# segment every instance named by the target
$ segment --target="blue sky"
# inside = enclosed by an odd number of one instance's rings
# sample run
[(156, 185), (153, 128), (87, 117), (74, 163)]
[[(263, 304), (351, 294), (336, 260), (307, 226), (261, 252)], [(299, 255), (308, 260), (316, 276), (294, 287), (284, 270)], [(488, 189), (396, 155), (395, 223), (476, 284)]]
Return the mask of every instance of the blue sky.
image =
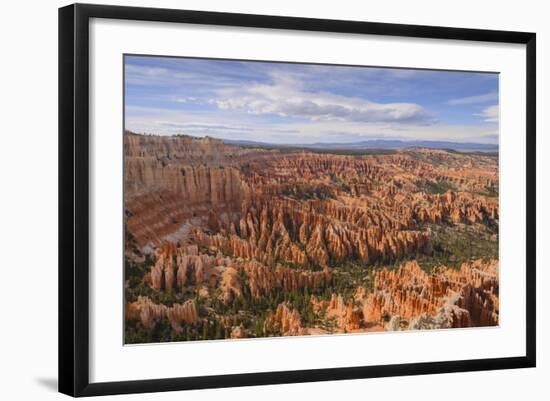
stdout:
[(299, 64), (141, 56), (125, 56), (125, 128), (135, 132), (168, 135), (181, 134), (280, 143), (353, 142), (371, 139), (439, 140), (498, 144), (498, 74), (483, 73)]

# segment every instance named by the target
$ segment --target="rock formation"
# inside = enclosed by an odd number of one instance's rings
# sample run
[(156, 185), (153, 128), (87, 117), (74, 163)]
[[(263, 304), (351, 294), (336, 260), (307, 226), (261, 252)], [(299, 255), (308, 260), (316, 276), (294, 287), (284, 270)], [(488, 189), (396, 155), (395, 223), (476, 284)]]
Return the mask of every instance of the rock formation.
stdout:
[(363, 316), (360, 308), (354, 304), (353, 300), (349, 299), (346, 303), (342, 296), (333, 293), (331, 297), (330, 301), (320, 301), (314, 296), (311, 301), (314, 311), (318, 313), (318, 314), (324, 312), (324, 316), (328, 319), (334, 319), (338, 330), (342, 332), (348, 332), (359, 331), (362, 325)]
[(444, 327), (474, 327), (498, 325), (498, 261), (491, 261), (485, 264), (481, 259), (473, 262), (465, 263), (458, 269), (440, 268), (431, 274), (425, 273), (415, 261), (406, 263), (396, 270), (383, 269), (376, 274), (373, 292), (368, 295), (361, 301), (364, 321), (379, 323), (398, 315), (401, 320), (410, 321), (409, 328)]
[(284, 292), (301, 291), (306, 288), (313, 290), (330, 286), (332, 281), (332, 272), (330, 268), (326, 267), (321, 271), (298, 270), (280, 265), (274, 268), (270, 268), (254, 260), (249, 261), (229, 257), (213, 256), (198, 252), (196, 246), (186, 247), (178, 247), (172, 243), (167, 243), (156, 249), (156, 262), (152, 265), (151, 270), (145, 281), (154, 289), (158, 291), (167, 291), (182, 290), (187, 286), (202, 284), (212, 288), (220, 288), (220, 298), (225, 304), (229, 304), (234, 298), (243, 298), (243, 285), (248, 286), (248, 292), (254, 298), (267, 297), (277, 292)]
[(296, 270), (291, 268), (279, 266), (275, 269), (271, 269), (254, 262), (245, 263), (245, 270), (251, 296), (255, 298), (272, 295), (274, 291), (286, 293), (302, 290), (306, 287), (310, 289), (323, 288), (330, 285), (332, 277), (331, 271), (326, 267), (323, 271), (315, 272)]
[(175, 304), (170, 307), (160, 304), (155, 304), (147, 297), (140, 296), (135, 302), (127, 303), (125, 317), (126, 321), (139, 321), (145, 328), (152, 329), (162, 318), (167, 318), (173, 330), (179, 334), (182, 330), (182, 324), (192, 324), (198, 320), (197, 308), (194, 300), (190, 300), (186, 301), (182, 304)]
[(342, 209), (319, 204), (319, 212), (315, 209), (317, 205), (312, 204), (306, 209), (297, 201), (285, 200), (281, 202), (273, 202), (260, 208), (254, 207), (248, 212), (246, 218), (241, 220), (238, 228), (234, 227), (233, 234), (225, 235), (221, 233), (209, 236), (199, 229), (196, 234), (199, 243), (206, 247), (213, 247), (233, 256), (248, 259), (255, 259), (267, 264), (271, 264), (280, 261), (305, 266), (312, 264), (321, 267), (339, 263), (345, 260), (358, 260), (365, 263), (370, 263), (381, 260), (390, 260), (418, 253), (431, 254), (431, 243), (428, 233), (402, 228), (411, 224), (389, 222), (387, 226), (373, 225), (364, 220), (356, 224), (338, 220), (338, 213), (342, 214)]
[(151, 267), (150, 278), (150, 283), (153, 288), (159, 290), (171, 291), (176, 287), (181, 289), (187, 285), (204, 283), (214, 286), (218, 279), (222, 267), (228, 263), (228, 259), (221, 256), (212, 256), (205, 254), (199, 254), (196, 246), (178, 247), (173, 243), (169, 242), (156, 249), (156, 263)]
[(238, 272), (234, 267), (229, 267), (223, 272), (220, 286), (221, 292), (221, 297), (224, 303), (228, 304), (234, 299), (243, 297), (242, 289), (242, 285), (239, 278)]
[(285, 303), (280, 303), (273, 314), (267, 318), (264, 324), (264, 332), (271, 334), (286, 336), (290, 336), (303, 335), (307, 334), (307, 330), (302, 327), (300, 314), (296, 310), (291, 308)]
[[(499, 208), (498, 156), (487, 154), (471, 154), (416, 148), (376, 154), (352, 155), (227, 144), (218, 139), (181, 136), (167, 137), (124, 133), (124, 217), (128, 299), (136, 300), (126, 305), (126, 319), (135, 326), (149, 331), (165, 318), (175, 333), (185, 332), (187, 338), (242, 338), (264, 335), (296, 335), (344, 332), (490, 326), (499, 323), (499, 293), (498, 260), (470, 260), (480, 256), (461, 251), (453, 242), (463, 241), (457, 233), (466, 233), (465, 242), (478, 235), (484, 239), (481, 258), (496, 257), (489, 245), (498, 244)], [(427, 273), (421, 268), (444, 260), (447, 264)]]

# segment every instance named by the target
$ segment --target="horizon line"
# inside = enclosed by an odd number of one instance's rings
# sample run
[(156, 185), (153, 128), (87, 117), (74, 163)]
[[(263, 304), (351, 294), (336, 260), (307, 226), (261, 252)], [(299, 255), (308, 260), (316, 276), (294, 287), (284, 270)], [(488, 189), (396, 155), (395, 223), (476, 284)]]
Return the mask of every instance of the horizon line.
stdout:
[(235, 139), (226, 138), (207, 135), (202, 136), (179, 133), (169, 133), (165, 134), (146, 132), (136, 132), (128, 129), (124, 129), (124, 134), (128, 134), (145, 136), (166, 137), (187, 137), (197, 139), (214, 139), (223, 141), (236, 142), (248, 143), (262, 145), (271, 145), (280, 147), (289, 146), (337, 145), (351, 145), (369, 142), (389, 142), (412, 143), (445, 143), (463, 145), (476, 145), (499, 148), (499, 143), (482, 142), (439, 139), (414, 139), (392, 138), (380, 138), (374, 137), (348, 142), (337, 142), (331, 141), (323, 142), (319, 141), (308, 143), (301, 142), (291, 143), (289, 142), (285, 143), (267, 142), (265, 141), (235, 138)]

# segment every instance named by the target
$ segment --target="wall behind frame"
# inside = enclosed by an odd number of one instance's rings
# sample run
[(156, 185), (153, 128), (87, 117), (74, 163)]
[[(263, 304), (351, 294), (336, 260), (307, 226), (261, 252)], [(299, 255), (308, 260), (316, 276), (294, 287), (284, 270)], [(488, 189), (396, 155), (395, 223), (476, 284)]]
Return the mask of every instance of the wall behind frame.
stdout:
[[(0, 298), (3, 312), (0, 336), (0, 371), (5, 378), (0, 393), (5, 399), (65, 399), (56, 393), (57, 347), (57, 8), (69, 3), (55, 0), (43, 1), (32, 0), (24, 3), (11, 2), (0, 25), (3, 48), (3, 61), (0, 66), (2, 87), (2, 152), (0, 166), (3, 188), (0, 199), (2, 288)], [(342, 19), (526, 31), (537, 32), (538, 152), (537, 236), (538, 240), (538, 365), (536, 369), (391, 378), (187, 392), (184, 396), (206, 400), (232, 399), (247, 400), (272, 400), (314, 398), (318, 400), (332, 400), (344, 397), (385, 397), (415, 400), (461, 400), (467, 395), (477, 399), (540, 398), (549, 391), (545, 379), (550, 375), (544, 311), (550, 309), (550, 297), (542, 292), (550, 277), (544, 266), (550, 255), (550, 248), (544, 239), (550, 235), (550, 214), (541, 207), (550, 202), (550, 189), (542, 178), (550, 175), (550, 161), (542, 158), (550, 149), (550, 140), (543, 134), (550, 129), (550, 118), (542, 112), (549, 107), (550, 83), (548, 79), (550, 48), (550, 33), (543, 2), (532, 0), (506, 3), (490, 0), (484, 2), (465, 0), (459, 3), (447, 3), (431, 0), (380, 2), (357, 2), (350, 0), (331, 2), (282, 0), (269, 2), (207, 0), (105, 1), (96, 2), (123, 5), (177, 8)], [(144, 396), (152, 400), (181, 400), (180, 392)], [(142, 394), (108, 399), (143, 399)]]

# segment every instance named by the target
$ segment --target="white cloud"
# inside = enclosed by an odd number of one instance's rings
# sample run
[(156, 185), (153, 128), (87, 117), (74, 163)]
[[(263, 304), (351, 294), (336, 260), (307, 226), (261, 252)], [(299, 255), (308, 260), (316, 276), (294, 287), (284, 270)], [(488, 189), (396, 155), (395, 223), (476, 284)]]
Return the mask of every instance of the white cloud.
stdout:
[(329, 121), (289, 121), (266, 124), (260, 119), (251, 119), (244, 122), (240, 113), (203, 113), (194, 111), (171, 110), (134, 106), (126, 107), (125, 128), (135, 132), (165, 135), (184, 134), (194, 136), (210, 136), (220, 138), (246, 140), (284, 144), (327, 142), (349, 143), (371, 139), (436, 140), (461, 142), (498, 143), (498, 133), (493, 126), (481, 125), (455, 125), (435, 124), (427, 126), (386, 123), (369, 123), (333, 120)]
[(467, 105), (472, 104), (483, 103), (498, 100), (498, 93), (494, 92), (484, 94), (453, 99), (447, 101), (447, 104), (452, 105)]
[(483, 118), (485, 122), (496, 123), (498, 123), (499, 119), (499, 106), (497, 105), (492, 105), (494, 106), (485, 107), (487, 108), (483, 109), (481, 113), (474, 114), (477, 116), (479, 116)]
[(360, 98), (343, 96), (325, 92), (308, 92), (303, 89), (300, 81), (294, 76), (288, 74), (276, 73), (271, 74), (273, 84), (253, 84), (243, 87), (220, 90), (218, 98), (212, 100), (221, 110), (243, 110), (251, 114), (271, 114), (286, 117), (294, 117), (305, 118), (315, 121), (336, 121), (404, 123), (420, 124), (424, 125), (433, 123), (434, 119), (422, 106), (412, 103), (376, 103)]
[(167, 121), (160, 121), (155, 121), (153, 122), (159, 126), (164, 127), (168, 129), (180, 129), (186, 131), (191, 131), (196, 130), (205, 131), (209, 130), (225, 132), (223, 131), (251, 131), (251, 128), (246, 126), (204, 122), (189, 122)]
[(195, 97), (180, 97), (175, 99), (176, 103), (184, 103), (182, 104), (189, 103), (194, 103), (198, 101), (199, 100)]

